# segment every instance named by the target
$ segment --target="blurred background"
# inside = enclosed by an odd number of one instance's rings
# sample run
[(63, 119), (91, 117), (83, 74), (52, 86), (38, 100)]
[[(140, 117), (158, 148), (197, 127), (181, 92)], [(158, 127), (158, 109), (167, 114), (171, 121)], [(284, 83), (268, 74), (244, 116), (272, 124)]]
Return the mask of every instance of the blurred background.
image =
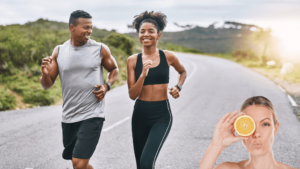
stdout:
[(175, 0), (154, 0), (150, 1), (140, 0), (81, 1), (77, 0), (70, 1), (2, 0), (0, 5), (0, 111), (28, 108), (38, 106), (62, 104), (61, 88), (59, 78), (51, 89), (44, 91), (39, 82), (41, 74), (40, 65), (42, 58), (51, 55), (55, 46), (61, 44), (70, 38), (68, 26), (68, 20), (71, 12), (80, 9), (89, 12), (93, 17), (94, 28), (91, 38), (108, 45), (117, 61), (120, 68), (120, 73), (114, 87), (124, 84), (127, 80), (126, 69), (126, 63), (128, 56), (141, 51), (142, 47), (137, 39), (138, 35), (131, 26), (134, 16), (146, 11), (161, 11), (167, 15), (168, 23), (166, 29), (163, 33), (157, 48), (179, 52), (192, 53), (227, 59), (237, 62), (262, 74), (284, 87), (296, 100), (300, 100), (300, 49), (299, 45), (300, 35), (300, 0), (221, 0), (203, 1), (187, 0), (183, 1)]

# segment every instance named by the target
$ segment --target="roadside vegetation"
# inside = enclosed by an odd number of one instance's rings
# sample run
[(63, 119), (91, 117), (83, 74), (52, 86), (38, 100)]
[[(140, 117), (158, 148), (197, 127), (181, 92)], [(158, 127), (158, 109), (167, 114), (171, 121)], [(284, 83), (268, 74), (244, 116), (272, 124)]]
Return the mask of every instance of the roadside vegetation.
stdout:
[[(61, 93), (61, 86), (59, 76), (58, 76), (54, 85), (49, 90), (44, 90), (39, 82), (41, 75), (40, 65), (42, 58), (46, 57), (51, 55), (55, 46), (63, 43), (69, 39), (70, 35), (67, 23), (39, 19), (39, 20), (21, 25), (16, 24), (12, 25), (0, 26), (0, 111), (34, 107), (39, 106), (51, 105), (61, 103), (62, 98)], [(248, 30), (243, 30), (247, 32), (249, 44), (256, 48), (237, 49), (230, 53), (210, 53), (204, 52), (198, 49), (181, 46), (180, 44), (175, 44), (162, 40), (159, 41), (157, 48), (177, 52), (201, 54), (209, 55), (223, 58), (231, 60), (264, 73), (289, 81), (297, 83), (300, 82), (300, 63), (295, 64), (295, 69), (291, 72), (284, 75), (280, 74), (281, 62), (280, 58), (276, 55), (272, 54), (272, 44), (270, 41), (269, 31), (260, 31), (250, 35)], [(113, 87), (119, 86), (126, 83), (127, 77), (127, 72), (126, 68), (127, 58), (132, 54), (141, 52), (142, 46), (138, 40), (137, 33), (123, 34), (103, 29), (93, 28), (93, 32), (91, 38), (99, 42), (102, 42), (108, 45), (119, 66), (119, 74), (116, 82)], [(196, 35), (198, 29), (202, 31), (204, 30), (217, 31), (211, 28), (206, 29), (200, 28), (189, 30), (187, 35)], [(270, 60), (274, 60), (276, 64), (272, 66), (265, 64)], [(227, 29), (222, 32), (237, 32), (237, 30)], [(180, 34), (185, 35), (185, 32), (177, 32)], [(173, 37), (177, 33), (170, 33)], [(104, 78), (108, 73), (104, 71)], [(163, 37), (169, 34), (163, 33)]]
[[(211, 56), (218, 57), (234, 61), (246, 67), (248, 67), (269, 78), (273, 81), (276, 77), (277, 78), (284, 80), (291, 83), (300, 83), (300, 61), (296, 61), (292, 62), (294, 68), (289, 72), (285, 74), (281, 74), (282, 65), (284, 61), (279, 59), (275, 61), (276, 65), (268, 65), (257, 56), (253, 51), (249, 50), (250, 51), (240, 50), (233, 51), (235, 52), (225, 54), (223, 53), (209, 54), (205, 54)], [(267, 61), (271, 61), (273, 59), (268, 57)]]
[[(55, 83), (50, 89), (46, 90), (43, 89), (40, 83), (41, 71), (40, 66), (42, 58), (46, 57), (51, 55), (55, 46), (64, 43), (70, 36), (67, 23), (66, 23), (40, 19), (34, 22), (29, 22), (23, 25), (16, 24), (12, 25), (0, 26), (0, 100), (0, 111), (7, 110), (18, 109), (26, 107), (43, 106), (55, 104), (62, 101), (60, 80), (58, 75)], [(110, 31), (102, 29), (93, 28), (93, 32), (91, 38), (99, 42), (102, 42), (109, 46), (112, 54), (117, 61), (119, 68), (119, 74), (116, 82), (113, 87), (119, 86), (126, 83), (127, 77), (127, 72), (126, 68), (127, 58), (134, 53), (137, 53), (141, 51), (141, 46), (138, 40), (127, 35), (118, 33), (114, 31)], [(179, 52), (202, 53), (201, 51), (171, 44), (166, 42), (160, 42), (159, 45), (161, 49), (166, 49)], [(12, 92), (16, 93), (22, 99), (18, 99)], [(104, 76), (106, 80), (107, 73), (104, 69)]]

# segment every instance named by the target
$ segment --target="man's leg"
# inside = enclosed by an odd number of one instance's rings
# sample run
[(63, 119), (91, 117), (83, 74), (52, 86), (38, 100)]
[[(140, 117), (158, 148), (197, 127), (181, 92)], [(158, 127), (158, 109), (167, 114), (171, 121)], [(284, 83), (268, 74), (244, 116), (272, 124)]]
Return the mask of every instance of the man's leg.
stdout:
[(89, 164), (87, 163), (89, 163), (89, 159), (84, 159), (74, 158), (73, 156), (72, 161), (74, 169), (95, 169)]
[(92, 118), (82, 121), (82, 123), (81, 123), (78, 131), (76, 143), (72, 154), (72, 159), (73, 167), (76, 169), (93, 169), (93, 167), (92, 166), (88, 164), (89, 160), (92, 156), (97, 146), (100, 136), (103, 124), (104, 119), (102, 118)]

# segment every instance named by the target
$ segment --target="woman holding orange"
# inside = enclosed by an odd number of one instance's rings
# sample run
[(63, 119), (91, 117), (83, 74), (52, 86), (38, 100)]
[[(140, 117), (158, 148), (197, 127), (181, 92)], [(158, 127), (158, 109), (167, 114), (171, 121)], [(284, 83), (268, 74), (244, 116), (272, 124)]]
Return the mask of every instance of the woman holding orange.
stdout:
[[(277, 161), (274, 158), (272, 147), (274, 141), (274, 137), (278, 131), (279, 125), (274, 107), (270, 101), (266, 98), (262, 96), (256, 96), (248, 99), (244, 102), (241, 108), (242, 113), (238, 114), (238, 110), (232, 113), (228, 113), (223, 116), (220, 120), (216, 126), (214, 133), (213, 138), (200, 163), (200, 169), (212, 169), (218, 157), (225, 148), (229, 146), (233, 143), (242, 140), (243, 145), (249, 153), (249, 159), (243, 161), (237, 162), (225, 162), (215, 167), (215, 169), (292, 169), (292, 167)], [(250, 116), (253, 120), (255, 124), (254, 132), (249, 136), (235, 136), (234, 133), (235, 130), (234, 127), (235, 120), (242, 115), (246, 115)]]

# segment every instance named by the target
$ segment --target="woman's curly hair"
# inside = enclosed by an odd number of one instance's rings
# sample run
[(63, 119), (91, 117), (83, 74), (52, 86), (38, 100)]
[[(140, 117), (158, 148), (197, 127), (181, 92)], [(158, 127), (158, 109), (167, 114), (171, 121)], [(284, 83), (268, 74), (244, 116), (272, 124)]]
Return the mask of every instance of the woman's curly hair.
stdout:
[(133, 18), (135, 18), (132, 24), (133, 28), (137, 30), (138, 33), (140, 28), (140, 27), (143, 23), (148, 22), (154, 24), (158, 31), (158, 34), (161, 30), (162, 32), (166, 26), (167, 22), (166, 18), (168, 17), (164, 14), (160, 12), (156, 12), (152, 11), (150, 12), (146, 11), (142, 13), (139, 15), (137, 15)]

